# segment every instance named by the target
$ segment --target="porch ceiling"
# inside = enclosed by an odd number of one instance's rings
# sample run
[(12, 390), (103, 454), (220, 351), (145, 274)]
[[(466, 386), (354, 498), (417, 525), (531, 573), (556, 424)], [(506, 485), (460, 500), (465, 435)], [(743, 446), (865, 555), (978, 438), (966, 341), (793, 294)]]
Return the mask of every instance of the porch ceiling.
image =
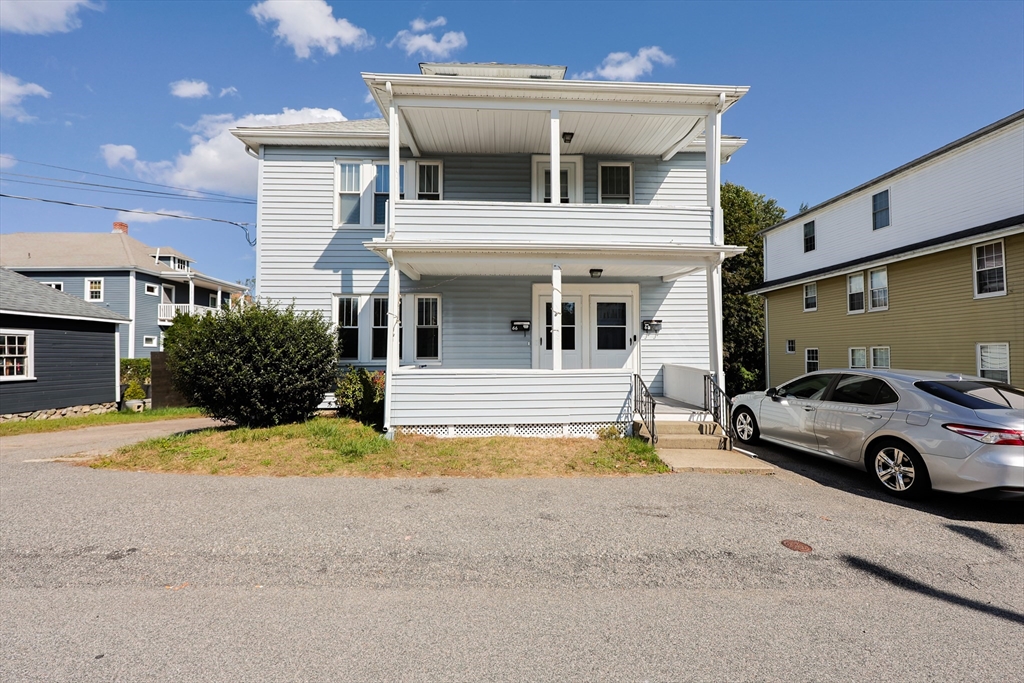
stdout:
[(560, 265), (564, 277), (591, 277), (590, 269), (602, 269), (602, 277), (657, 277), (670, 280), (717, 263), (720, 258), (726, 258), (742, 253), (746, 247), (731, 246), (662, 246), (632, 245), (598, 246), (581, 244), (549, 245), (499, 245), (492, 243), (454, 243), (450, 244), (374, 241), (363, 244), (386, 260), (389, 249), (400, 270), (416, 281), (422, 276), (550, 276), (554, 264)]

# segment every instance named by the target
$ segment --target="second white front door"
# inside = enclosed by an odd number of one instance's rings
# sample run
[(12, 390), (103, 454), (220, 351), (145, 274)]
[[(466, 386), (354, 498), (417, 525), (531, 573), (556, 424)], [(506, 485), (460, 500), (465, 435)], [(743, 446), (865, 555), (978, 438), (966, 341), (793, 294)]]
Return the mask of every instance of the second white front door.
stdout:
[[(583, 357), (582, 328), (580, 324), (582, 315), (582, 296), (563, 296), (562, 307), (562, 369), (578, 369), (583, 367)], [(542, 296), (541, 303), (544, 313), (544, 325), (539, 338), (540, 348), (540, 364), (542, 369), (552, 369), (553, 365), (552, 352), (552, 296)]]
[[(635, 285), (596, 284), (563, 284), (562, 347), (562, 367), (566, 369), (631, 368), (639, 368), (638, 327), (637, 312), (639, 288)], [(534, 355), (533, 368), (552, 369), (551, 312), (551, 290), (550, 286), (534, 285), (534, 340), (536, 351)]]
[(589, 368), (621, 368), (629, 366), (631, 354), (636, 341), (632, 323), (631, 307), (632, 297), (613, 297), (590, 295), (589, 333), (590, 361)]

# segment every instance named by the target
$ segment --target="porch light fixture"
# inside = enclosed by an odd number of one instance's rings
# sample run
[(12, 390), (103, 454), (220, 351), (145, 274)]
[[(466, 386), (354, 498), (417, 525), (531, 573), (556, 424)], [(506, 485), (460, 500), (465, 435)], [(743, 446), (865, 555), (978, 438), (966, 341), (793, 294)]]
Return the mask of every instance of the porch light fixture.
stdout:
[(573, 132), (563, 132), (561, 137), (564, 144), (568, 144), (572, 141), (574, 134)]
[(590, 276), (595, 279), (600, 278), (604, 270), (599, 268), (594, 268), (589, 270)]

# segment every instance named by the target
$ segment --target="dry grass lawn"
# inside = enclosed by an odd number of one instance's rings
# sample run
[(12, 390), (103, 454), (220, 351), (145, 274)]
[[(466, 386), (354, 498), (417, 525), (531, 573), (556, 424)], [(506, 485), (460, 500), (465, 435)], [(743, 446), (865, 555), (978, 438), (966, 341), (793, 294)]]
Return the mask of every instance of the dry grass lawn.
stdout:
[(94, 468), (163, 472), (260, 476), (333, 476), (402, 477), (447, 476), (470, 477), (547, 477), (593, 475), (612, 475), (669, 472), (669, 468), (657, 458), (654, 449), (642, 440), (630, 438), (599, 440), (576, 438), (535, 439), (506, 437), (443, 439), (405, 434), (390, 442), (368, 427), (348, 419), (318, 418), (306, 423), (262, 429), (224, 427), (151, 440), (123, 448), (111, 455), (85, 463)]

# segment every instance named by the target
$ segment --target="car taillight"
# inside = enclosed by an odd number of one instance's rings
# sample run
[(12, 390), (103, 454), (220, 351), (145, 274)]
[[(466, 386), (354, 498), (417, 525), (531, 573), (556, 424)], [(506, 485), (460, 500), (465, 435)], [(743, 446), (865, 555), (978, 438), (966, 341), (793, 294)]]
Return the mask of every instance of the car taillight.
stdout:
[(986, 444), (995, 445), (1005, 445), (1024, 446), (1024, 431), (1020, 430), (1000, 429), (978, 426), (955, 424), (944, 424), (943, 427), (954, 432)]

